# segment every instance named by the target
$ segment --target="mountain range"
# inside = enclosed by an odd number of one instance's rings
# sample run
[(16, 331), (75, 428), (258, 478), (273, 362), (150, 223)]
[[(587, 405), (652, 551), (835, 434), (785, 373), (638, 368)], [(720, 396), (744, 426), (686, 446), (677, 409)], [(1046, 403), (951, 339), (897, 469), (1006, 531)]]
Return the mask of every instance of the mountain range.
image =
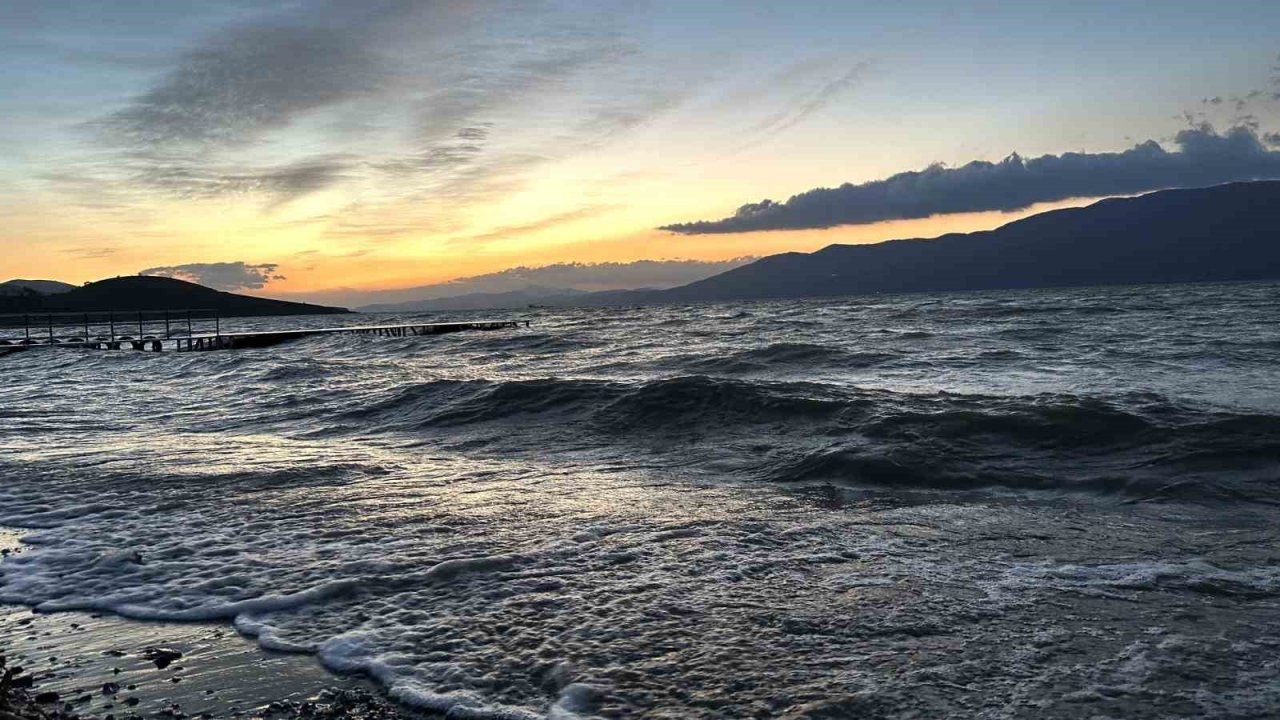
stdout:
[[(834, 244), (812, 253), (784, 253), (763, 258), (704, 279), (668, 289), (617, 290), (596, 292), (538, 286), (502, 292), (483, 292), (363, 307), (370, 312), (524, 308), (530, 305), (593, 306), (832, 296), (883, 293), (982, 290), (1127, 284), (1280, 279), (1280, 181), (1258, 181), (1194, 189), (1165, 190), (1135, 197), (1106, 199), (1084, 207), (1049, 211), (987, 231), (856, 245)], [(257, 315), (346, 312), (339, 308), (235, 295), (168, 278), (138, 276), (105, 280), (78, 288), (54, 281), (12, 281), (0, 285), (0, 312), (35, 312), (210, 308), (229, 314)]]
[[(36, 313), (128, 311), (155, 311), (192, 309), (215, 310), (224, 316), (253, 316), (346, 313), (347, 309), (253, 297), (224, 292), (181, 280), (155, 276), (128, 276), (103, 280), (61, 291), (42, 293), (33, 290), (29, 280), (26, 293), (0, 296), (0, 313)], [(33, 287), (55, 289), (64, 282), (53, 285), (37, 285)], [(57, 281), (37, 281), (51, 284)]]
[(30, 297), (52, 295), (66, 292), (76, 289), (76, 286), (59, 281), (49, 280), (14, 279), (0, 283), (0, 298), (25, 297)]
[(1229, 184), (1199, 189), (1166, 190), (1132, 198), (1106, 199), (1085, 207), (1046, 212), (988, 231), (860, 245), (832, 245), (812, 253), (781, 253), (682, 287), (635, 296), (631, 301), (678, 302), (936, 291), (950, 291), (1129, 284), (1280, 279), (1280, 181)]
[(887, 293), (1013, 289), (1021, 288), (1280, 279), (1280, 180), (1224, 184), (1208, 188), (1167, 190), (1135, 197), (1106, 199), (1084, 207), (1049, 211), (987, 231), (949, 234), (931, 239), (906, 239), (859, 245), (834, 244), (812, 253), (781, 253), (707, 278), (668, 290), (618, 291), (543, 300), (548, 305), (603, 305), (706, 302), (732, 300), (792, 298)]

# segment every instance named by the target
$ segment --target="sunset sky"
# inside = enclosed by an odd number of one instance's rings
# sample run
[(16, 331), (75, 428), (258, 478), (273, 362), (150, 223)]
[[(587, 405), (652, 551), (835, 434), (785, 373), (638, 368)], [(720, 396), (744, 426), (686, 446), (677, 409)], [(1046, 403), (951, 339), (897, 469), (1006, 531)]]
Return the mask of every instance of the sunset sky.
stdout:
[[(852, 242), (992, 227), (1035, 210), (1070, 203), (1063, 193), (1096, 196), (1217, 180), (1272, 176), (1280, 143), (1280, 2), (903, 2), (655, 2), (169, 1), (62, 2), (7, 0), (0, 10), (0, 277), (54, 278), (74, 282), (192, 264), (240, 263), (266, 281), (252, 292), (291, 297), (335, 297), (334, 288), (377, 289), (426, 284), (518, 266), (676, 258), (716, 260)], [(814, 188), (867, 183), (940, 163), (955, 169), (978, 159), (998, 163), (1015, 151), (1024, 158), (1077, 152), (1067, 180), (1053, 164), (1054, 181), (1011, 204), (982, 200), (995, 170), (948, 175), (901, 205), (902, 184), (877, 185), (837, 198), (858, 222), (827, 229), (798, 207), (773, 211), (767, 222), (720, 222), (746, 203), (787, 198)], [(1140, 178), (1125, 186), (1095, 182), (1094, 176), (1141, 163)], [(1171, 155), (1151, 158), (1151, 147), (1116, 156), (1151, 139)], [(958, 192), (981, 173), (982, 191)], [(707, 222), (675, 233), (658, 227)]]

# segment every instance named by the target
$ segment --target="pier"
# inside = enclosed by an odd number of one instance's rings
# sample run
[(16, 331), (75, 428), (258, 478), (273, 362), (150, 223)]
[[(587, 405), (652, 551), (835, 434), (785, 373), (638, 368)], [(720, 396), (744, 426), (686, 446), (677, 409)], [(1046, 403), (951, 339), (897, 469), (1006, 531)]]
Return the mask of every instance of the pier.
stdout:
[(209, 310), (156, 311), (87, 313), (43, 313), (0, 315), (0, 355), (35, 348), (78, 348), (82, 349), (192, 352), (267, 347), (315, 335), (356, 334), (395, 337), (435, 335), (465, 331), (487, 331), (528, 326), (528, 321), (499, 320), (320, 327), (276, 330), (224, 331), (219, 313)]

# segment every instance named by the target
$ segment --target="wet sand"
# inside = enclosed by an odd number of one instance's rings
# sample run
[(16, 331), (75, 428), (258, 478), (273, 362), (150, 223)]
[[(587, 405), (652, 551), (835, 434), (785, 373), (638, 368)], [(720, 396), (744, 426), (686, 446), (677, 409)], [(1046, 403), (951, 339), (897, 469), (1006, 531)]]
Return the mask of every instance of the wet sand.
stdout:
[[(17, 713), (19, 717), (39, 717), (23, 707), (37, 708), (52, 717), (60, 713), (86, 718), (173, 717), (247, 718), (305, 716), (314, 717), (414, 718), (423, 716), (385, 701), (376, 685), (366, 678), (336, 675), (326, 670), (313, 656), (266, 651), (225, 624), (140, 622), (100, 613), (81, 612), (37, 613), (26, 607), (0, 605), (0, 654), (9, 669), (22, 667), (13, 677), (31, 677), (31, 688), (16, 688), (19, 701), (7, 710), (0, 699), (0, 713)], [(11, 553), (23, 553), (18, 533), (0, 530), (0, 548)], [(46, 702), (33, 703), (38, 696)]]

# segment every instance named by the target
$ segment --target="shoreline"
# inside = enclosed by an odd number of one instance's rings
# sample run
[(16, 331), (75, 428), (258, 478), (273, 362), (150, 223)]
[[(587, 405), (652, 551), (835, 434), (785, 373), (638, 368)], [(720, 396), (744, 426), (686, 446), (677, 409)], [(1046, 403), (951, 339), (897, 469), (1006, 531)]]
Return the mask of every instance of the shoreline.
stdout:
[[(0, 720), (54, 720), (60, 718), (137, 718), (141, 717), (202, 718), (361, 718), (389, 720), (436, 717), (392, 702), (373, 679), (360, 675), (341, 675), (326, 669), (314, 655), (266, 650), (227, 623), (207, 622), (180, 623), (135, 620), (101, 612), (80, 611), (38, 612), (29, 606), (0, 604), (0, 677), (7, 672), (10, 682), (0, 681)], [(20, 543), (21, 531), (0, 528), (0, 549), (9, 551), (3, 557), (26, 551)]]

